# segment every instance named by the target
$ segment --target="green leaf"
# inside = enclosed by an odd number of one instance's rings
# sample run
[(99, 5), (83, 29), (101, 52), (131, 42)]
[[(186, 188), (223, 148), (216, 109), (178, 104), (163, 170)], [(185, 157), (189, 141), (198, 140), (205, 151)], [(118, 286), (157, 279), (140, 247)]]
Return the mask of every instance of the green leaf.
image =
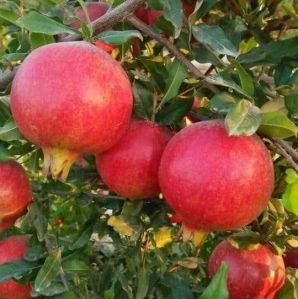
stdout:
[(240, 135), (245, 135), (249, 136), (254, 134), (257, 130), (261, 122), (261, 113), (260, 109), (247, 100), (241, 100), (229, 111), (225, 119), (225, 124), (227, 128), (229, 135), (239, 136)]
[(197, 19), (199, 19), (206, 15), (211, 8), (215, 5), (217, 1), (215, 0), (206, 0), (202, 1), (202, 4), (199, 9), (197, 13)]
[(277, 111), (273, 112), (263, 113), (262, 118), (261, 126), (259, 128), (259, 132), (270, 137), (275, 138), (287, 138), (293, 136), (297, 136), (297, 127), (283, 112), (279, 111)]
[(180, 34), (182, 26), (182, 22), (183, 18), (182, 13), (182, 7), (181, 0), (164, 0), (162, 1), (163, 9), (163, 17), (173, 25), (174, 29), (174, 37), (177, 38)]
[(63, 33), (67, 33), (72, 34), (78, 32), (44, 15), (38, 13), (34, 11), (32, 11), (27, 14), (21, 17), (16, 21), (18, 25), (30, 31), (31, 32), (48, 34), (49, 35), (54, 35)]
[(212, 84), (213, 84), (230, 88), (245, 96), (247, 98), (253, 101), (254, 99), (238, 85), (233, 81), (232, 80), (228, 80), (224, 78), (219, 74), (215, 74), (217, 75), (209, 75), (206, 79), (206, 81)]
[(9, 120), (4, 126), (0, 128), (0, 140), (7, 141), (7, 142), (20, 139), (21, 135), (14, 122), (15, 121)]
[(192, 291), (191, 290), (189, 286), (187, 281), (180, 276), (176, 274), (167, 274), (164, 279), (162, 283), (166, 285), (170, 290), (172, 295), (168, 298), (175, 299), (193, 299)]
[(11, 23), (16, 24), (16, 22), (19, 17), (19, 15), (15, 12), (14, 11), (3, 8), (0, 8), (0, 19), (3, 19)]
[(32, 296), (41, 298), (40, 297), (39, 295), (47, 296), (53, 296), (57, 295), (62, 294), (67, 291), (63, 283), (59, 282), (53, 282), (46, 288), (45, 288), (39, 292), (33, 289), (32, 292)]
[(289, 112), (292, 114), (298, 115), (298, 94), (292, 94), (294, 95), (289, 95), (285, 96), (285, 105)]
[(232, 106), (233, 108), (237, 102), (235, 98), (230, 94), (225, 92), (221, 92), (223, 93), (219, 93), (212, 97), (210, 101), (210, 108), (214, 111), (220, 113), (226, 113), (231, 110)]
[(17, 276), (22, 275), (31, 271), (39, 267), (40, 266), (35, 263), (30, 262), (23, 260), (16, 260), (14, 261), (9, 263), (5, 263), (0, 265), (0, 282)]
[(200, 299), (228, 299), (229, 297), (227, 286), (227, 282), (228, 268), (227, 263), (223, 262), (213, 278), (211, 282), (204, 292), (201, 296)]
[(76, 273), (87, 272), (89, 271), (89, 267), (88, 266), (84, 261), (77, 259), (69, 259), (71, 260), (66, 260), (66, 261), (62, 263), (63, 270), (67, 273)]
[(118, 45), (124, 44), (126, 42), (132, 39), (133, 38), (137, 38), (143, 41), (143, 39), (142, 35), (139, 31), (135, 30), (128, 30), (124, 31), (107, 31), (103, 32), (95, 37), (103, 40), (111, 44)]
[(208, 25), (202, 24), (200, 25), (195, 26), (192, 28), (193, 36), (194, 36), (196, 40), (212, 49), (216, 54), (228, 55), (229, 56), (235, 57), (238, 55), (237, 50), (233, 44), (231, 42), (226, 36), (222, 28), (217, 25)]
[(172, 125), (180, 121), (191, 109), (193, 101), (193, 99), (172, 99), (169, 104), (164, 105), (160, 111), (158, 113), (156, 117), (157, 122), (158, 122), (164, 125)]
[(138, 116), (143, 118), (150, 119), (152, 114), (153, 102), (153, 94), (142, 84), (135, 80), (133, 83), (134, 106), (134, 111)]
[(298, 174), (292, 169), (287, 169), (286, 174), (286, 181), (288, 184), (285, 191), (282, 196), (282, 202), (286, 210), (293, 213), (297, 216), (298, 216), (298, 199), (297, 201), (298, 195)]
[(92, 226), (93, 221), (92, 219), (92, 222), (90, 221), (87, 222), (82, 228), (77, 239), (75, 239), (74, 243), (70, 246), (69, 247), (70, 250), (75, 250), (84, 247), (88, 242), (92, 233), (93, 229), (93, 224)]
[(182, 63), (177, 60), (173, 60), (175, 61), (169, 66), (168, 73), (168, 78), (166, 81), (166, 86), (165, 90), (166, 90), (165, 94), (160, 103), (157, 109), (157, 110), (161, 108), (161, 106), (176, 96), (177, 96), (180, 87), (183, 81), (187, 76), (187, 71), (185, 67)]
[(34, 32), (30, 34), (31, 45), (33, 49), (35, 49), (39, 47), (47, 44), (54, 43), (55, 41), (54, 37), (50, 35), (46, 34), (38, 33), (34, 33)]
[(298, 299), (298, 269), (290, 268), (286, 268), (286, 280), (282, 288), (278, 293), (276, 297), (276, 299)]
[(233, 64), (237, 71), (238, 75), (240, 79), (242, 89), (248, 94), (252, 97), (253, 97), (254, 93), (254, 85), (253, 80), (249, 73), (245, 70), (243, 66), (235, 60), (234, 59)]
[(136, 296), (135, 298), (138, 299), (142, 299), (146, 298), (147, 292), (148, 294), (149, 284), (149, 279), (150, 277), (148, 272), (146, 268), (143, 266), (140, 270), (137, 277), (138, 277), (138, 282)]
[(34, 287), (37, 292), (41, 292), (50, 286), (57, 276), (60, 270), (61, 266), (61, 251), (58, 247), (57, 249), (53, 250), (51, 254), (47, 257), (42, 267), (39, 271), (37, 275), (34, 283)]

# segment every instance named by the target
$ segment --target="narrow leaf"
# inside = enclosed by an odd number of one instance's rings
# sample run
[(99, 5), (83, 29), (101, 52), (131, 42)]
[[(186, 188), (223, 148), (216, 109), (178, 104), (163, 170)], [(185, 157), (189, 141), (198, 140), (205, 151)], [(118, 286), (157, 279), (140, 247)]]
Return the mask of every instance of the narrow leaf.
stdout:
[(182, 22), (183, 18), (182, 13), (182, 7), (181, 0), (164, 0), (162, 1), (163, 7), (163, 17), (173, 25), (174, 29), (174, 37), (177, 38), (180, 34), (182, 26)]
[(225, 119), (225, 124), (227, 128), (229, 135), (236, 135), (234, 136), (245, 135), (250, 136), (256, 132), (261, 122), (261, 112), (259, 108), (255, 106), (250, 102), (246, 100), (241, 100), (229, 111)]
[(54, 35), (63, 33), (67, 33), (72, 34), (77, 32), (77, 31), (70, 28), (61, 23), (58, 22), (44, 15), (38, 13), (34, 11), (32, 11), (27, 14), (19, 18), (16, 22), (19, 26), (28, 30), (31, 32), (42, 33), (50, 35)]
[(124, 44), (126, 42), (133, 38), (137, 38), (141, 40), (142, 42), (143, 38), (140, 32), (136, 30), (127, 30), (125, 31), (106, 31), (96, 36), (96, 37), (105, 41), (111, 44), (118, 45)]
[(254, 94), (254, 85), (253, 80), (249, 73), (245, 70), (243, 66), (235, 60), (233, 63), (237, 71), (241, 84), (242, 89), (248, 94), (251, 96), (255, 95)]
[(15, 124), (12, 120), (9, 120), (4, 126), (0, 128), (0, 140), (6, 141), (8, 141), (6, 142), (20, 139), (21, 135)]

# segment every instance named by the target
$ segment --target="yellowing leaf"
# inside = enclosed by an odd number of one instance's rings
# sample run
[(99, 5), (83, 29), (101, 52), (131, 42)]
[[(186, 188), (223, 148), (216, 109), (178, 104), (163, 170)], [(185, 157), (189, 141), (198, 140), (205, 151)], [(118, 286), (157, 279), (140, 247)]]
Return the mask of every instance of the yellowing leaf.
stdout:
[(270, 112), (281, 111), (285, 113), (286, 113), (285, 102), (283, 98), (280, 98), (266, 102), (261, 108), (261, 111), (264, 113)]
[(110, 226), (112, 226), (114, 230), (123, 235), (128, 236), (132, 236), (135, 232), (134, 228), (128, 223), (124, 217), (120, 216), (111, 216), (108, 220), (107, 224)]
[(182, 260), (178, 261), (177, 264), (185, 268), (190, 269), (195, 269), (197, 268), (199, 263), (198, 258), (192, 257), (187, 257)]
[[(172, 231), (170, 228), (164, 227), (162, 228), (161, 228), (156, 232), (155, 232), (153, 237), (155, 242), (155, 247), (158, 248), (162, 248), (166, 246), (168, 244), (172, 242)], [(148, 246), (151, 248), (152, 248), (152, 245)]]

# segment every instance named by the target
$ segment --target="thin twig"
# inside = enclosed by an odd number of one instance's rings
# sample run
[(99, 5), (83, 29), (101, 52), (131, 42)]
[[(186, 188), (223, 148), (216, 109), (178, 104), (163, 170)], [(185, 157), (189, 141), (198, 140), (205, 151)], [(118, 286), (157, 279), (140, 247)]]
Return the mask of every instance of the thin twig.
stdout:
[[(176, 58), (185, 65), (190, 72), (196, 77), (203, 80), (206, 78), (202, 72), (194, 65), (192, 64), (190, 60), (186, 57), (167, 39), (163, 37), (158, 33), (154, 31), (151, 27), (147, 25), (136, 17), (134, 16), (129, 16), (127, 19), (132, 25), (153, 39), (159, 42), (166, 47), (168, 51), (175, 55)], [(218, 89), (214, 86), (205, 81), (201, 84), (210, 90), (215, 93), (217, 93)]]
[(285, 141), (280, 139), (274, 139), (275, 144), (276, 143), (291, 155), (291, 156), (298, 164), (298, 152)]
[(273, 149), (275, 151), (280, 155), (285, 158), (288, 163), (294, 170), (298, 172), (298, 165), (293, 159), (291, 155), (281, 146), (276, 142), (272, 141), (274, 140), (265, 139), (268, 143), (269, 144), (269, 148)]

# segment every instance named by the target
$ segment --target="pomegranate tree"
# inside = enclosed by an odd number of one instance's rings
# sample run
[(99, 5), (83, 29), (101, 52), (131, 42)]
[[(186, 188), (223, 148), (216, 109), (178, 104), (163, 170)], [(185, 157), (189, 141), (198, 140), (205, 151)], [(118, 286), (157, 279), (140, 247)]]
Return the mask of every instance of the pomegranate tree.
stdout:
[(159, 172), (159, 179), (161, 190), (170, 206), (184, 219), (189, 226), (208, 231), (219, 230), (236, 229), (248, 224), (256, 218), (265, 208), (273, 190), (274, 180), (274, 174), (272, 162), (268, 151), (258, 136), (228, 136), (224, 124), (221, 120), (211, 120), (193, 124), (179, 132), (168, 144), (162, 157)]
[(54, 178), (66, 178), (71, 164), (81, 155), (85, 153), (96, 153), (104, 151), (113, 146), (120, 138), (127, 128), (130, 120), (132, 108), (132, 95), (131, 86), (126, 74), (119, 64), (105, 52), (86, 42), (66, 42), (43, 46), (31, 52), (21, 65), (12, 84), (11, 99), (12, 113), (17, 125), (26, 138), (43, 149), (44, 157), (44, 169), (46, 173), (50, 169)]
[[(20, 260), (24, 258), (24, 255), (28, 247), (28, 241), (26, 237), (22, 236), (12, 236), (0, 241), (0, 264), (11, 262), (16, 260)], [(11, 279), (0, 282), (0, 299), (30, 299), (31, 287), (27, 284), (20, 284)]]
[(25, 171), (24, 170), (21, 165), (16, 162), (11, 160), (12, 161), (4, 161), (0, 162), (0, 232), (8, 228), (13, 225), (17, 218), (23, 215), (26, 211), (26, 209), (32, 198), (32, 192), (31, 185)]
[(97, 168), (101, 177), (111, 190), (124, 197), (135, 199), (145, 198), (158, 195), (160, 191), (158, 180), (158, 170), (161, 157), (165, 147), (172, 135), (167, 129), (146, 120), (133, 120), (127, 132), (116, 145), (104, 153), (97, 156)]
[(222, 263), (222, 262), (226, 262), (228, 269), (228, 282), (229, 299), (274, 299), (275, 295), (282, 286), (285, 279), (285, 267), (282, 257), (274, 254), (269, 248), (261, 244), (257, 244), (251, 245), (251, 248), (241, 249), (234, 247), (228, 240), (224, 240), (217, 246), (211, 255), (209, 262), (209, 273), (210, 277), (213, 277), (215, 273)]

